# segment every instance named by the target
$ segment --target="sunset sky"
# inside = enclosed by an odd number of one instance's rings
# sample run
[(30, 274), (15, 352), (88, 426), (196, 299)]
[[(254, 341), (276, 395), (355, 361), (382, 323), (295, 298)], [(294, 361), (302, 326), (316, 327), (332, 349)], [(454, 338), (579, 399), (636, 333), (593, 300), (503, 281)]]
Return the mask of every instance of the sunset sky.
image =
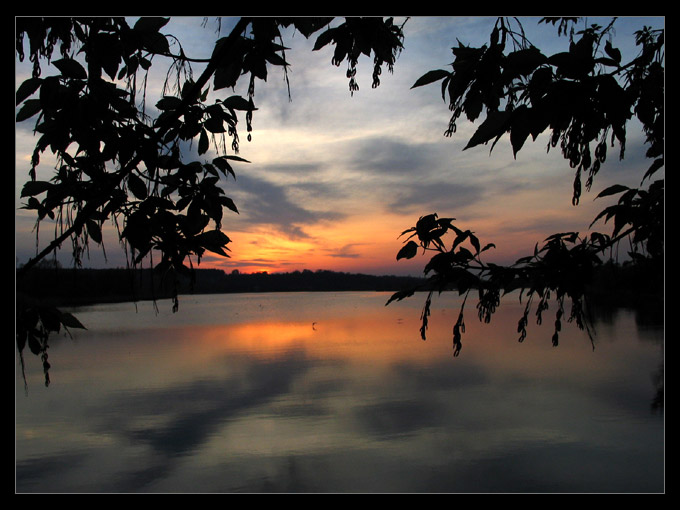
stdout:
[[(488, 261), (511, 262), (527, 254), (548, 235), (562, 231), (587, 231), (589, 223), (608, 202), (593, 199), (600, 190), (615, 182), (638, 187), (645, 163), (640, 125), (629, 123), (625, 161), (618, 161), (618, 149), (611, 149), (590, 193), (584, 193), (579, 207), (571, 206), (573, 171), (556, 150), (546, 153), (546, 137), (527, 144), (514, 160), (508, 140), (501, 140), (490, 154), (488, 145), (462, 151), (477, 125), (461, 121), (453, 138), (443, 137), (450, 115), (437, 84), (411, 90), (415, 81), (429, 70), (449, 67), (454, 58), (450, 50), (458, 41), (475, 47), (488, 42), (496, 17), (411, 17), (404, 26), (404, 47), (391, 74), (384, 71), (379, 88), (371, 89), (372, 58), (360, 58), (358, 78), (360, 90), (350, 96), (345, 62), (338, 67), (331, 65), (332, 47), (312, 52), (316, 35), (307, 41), (300, 33), (285, 32), (284, 38), (290, 70), (290, 102), (282, 71), (270, 68), (268, 81), (256, 83), (252, 141), (246, 141), (245, 119), (241, 119), (241, 156), (252, 163), (234, 165), (236, 179), (223, 182), (224, 192), (234, 200), (241, 214), (226, 212), (222, 227), (232, 240), (230, 259), (206, 256), (199, 267), (217, 267), (227, 270), (281, 272), (324, 269), (375, 274), (420, 274), (428, 258), (419, 256), (409, 261), (395, 261), (402, 242), (398, 234), (415, 224), (420, 216), (435, 212), (442, 217), (453, 217), (460, 228), (473, 230), (483, 244), (493, 242), (497, 247), (486, 255)], [(35, 251), (34, 216), (21, 209), (20, 189), (27, 177), (30, 155), (37, 139), (31, 134), (35, 119), (15, 125), (16, 166), (16, 261), (23, 264)], [(220, 35), (214, 18), (190, 17), (177, 17), (162, 30), (179, 38), (187, 56), (208, 58), (216, 39), (227, 34), (235, 20), (223, 19)], [(538, 25), (539, 18), (521, 18), (528, 38), (546, 54), (565, 50), (569, 42), (551, 25)], [(646, 25), (661, 29), (665, 19), (632, 17), (619, 19), (614, 42), (628, 57), (637, 53), (632, 32)], [(113, 236), (106, 243), (106, 262), (96, 244), (91, 246), (88, 267), (124, 267), (124, 253)], [(159, 60), (148, 82), (147, 97), (158, 97), (167, 66)], [(30, 63), (16, 61), (15, 88), (29, 76)], [(40, 229), (41, 247), (51, 239), (54, 227), (45, 222)], [(70, 265), (70, 246), (64, 245), (58, 256), (63, 265)], [(608, 18), (587, 18), (587, 23), (607, 24)], [(52, 170), (47, 152), (42, 167), (47, 174)], [(213, 97), (227, 97), (235, 92), (223, 89)], [(151, 110), (155, 100), (147, 100)]]

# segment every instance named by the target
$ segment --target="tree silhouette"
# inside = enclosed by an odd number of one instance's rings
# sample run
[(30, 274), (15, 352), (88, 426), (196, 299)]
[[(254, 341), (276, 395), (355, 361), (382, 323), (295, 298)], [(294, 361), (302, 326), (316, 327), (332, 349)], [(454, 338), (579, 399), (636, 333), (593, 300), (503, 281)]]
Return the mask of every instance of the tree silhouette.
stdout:
[[(101, 246), (104, 222), (113, 222), (133, 268), (148, 260), (164, 279), (189, 275), (207, 251), (228, 257), (230, 239), (220, 228), (225, 209), (238, 214), (238, 207), (217, 183), (235, 176), (234, 166), (249, 163), (239, 155), (243, 118), (248, 138), (253, 125), (256, 84), (277, 67), (286, 76), (288, 62), (281, 29), (291, 27), (307, 38), (316, 36), (314, 50), (333, 45), (332, 66), (345, 64), (350, 93), (357, 91), (356, 70), (361, 54), (373, 58), (373, 87), (379, 86), (383, 68), (391, 70), (402, 47), (403, 28), (384, 18), (345, 18), (331, 24), (332, 18), (240, 18), (228, 35), (218, 40), (209, 59), (190, 58), (176, 38), (162, 32), (169, 19), (142, 17), (131, 27), (124, 18), (16, 18), (16, 51), (19, 59), (33, 62), (33, 74), (16, 89), (17, 122), (34, 119), (37, 138), (28, 180), (21, 189), (26, 209), (35, 211), (38, 223), (48, 217), (57, 224), (53, 240), (17, 271), (17, 280), (68, 241), (77, 267), (92, 242)], [(573, 202), (578, 203), (584, 178), (588, 190), (608, 152), (608, 143), (618, 143), (623, 157), (627, 121), (635, 115), (642, 123), (648, 143), (647, 156), (653, 161), (644, 174), (643, 183), (663, 168), (664, 47), (663, 32), (644, 28), (636, 34), (641, 55), (625, 64), (608, 37), (612, 27), (592, 26), (575, 33), (573, 18), (544, 19), (570, 38), (568, 51), (547, 57), (525, 39), (520, 25), (499, 17), (488, 44), (480, 48), (455, 46), (453, 69), (427, 72), (414, 87), (440, 82), (452, 114), (445, 136), (452, 136), (461, 117), (473, 121), (484, 118), (466, 149), (498, 140), (507, 133), (515, 155), (529, 138), (551, 129), (550, 147), (558, 147), (575, 171)], [(635, 263), (663, 264), (663, 182), (661, 178), (642, 190), (613, 186), (599, 196), (621, 195), (619, 200), (595, 219), (614, 222), (612, 235), (594, 234), (583, 237), (574, 232), (554, 234), (530, 256), (507, 268), (483, 262), (480, 255), (494, 244), (482, 245), (475, 234), (431, 213), (403, 233), (411, 235), (396, 258), (412, 258), (420, 249), (437, 251), (424, 270), (430, 277), (421, 333), (424, 339), (433, 292), (454, 288), (467, 295), (473, 288), (479, 292), (478, 318), (489, 321), (504, 292), (519, 287), (530, 296), (518, 329), (523, 339), (532, 300), (537, 299), (539, 320), (552, 293), (559, 302), (554, 340), (556, 344), (566, 299), (573, 301), (569, 318), (586, 327), (583, 301), (589, 279), (604, 250), (626, 236), (640, 249), (634, 256)], [(17, 296), (16, 337), (20, 355), (27, 344), (33, 353), (42, 357), (48, 383), (48, 334), (82, 326), (74, 316)], [(167, 64), (167, 80), (153, 118), (146, 109), (145, 85), (150, 68)], [(46, 150), (52, 151), (57, 162), (50, 180), (38, 180), (37, 169)], [(200, 158), (213, 146), (218, 155), (209, 160), (187, 160), (181, 149), (187, 143), (195, 143)], [(209, 90), (224, 92), (246, 82), (247, 94), (209, 99)], [(454, 330), (455, 353), (459, 353), (464, 325), (462, 309)], [(44, 62), (51, 62), (58, 73), (42, 77)], [(392, 296), (391, 302), (412, 295), (417, 289), (407, 289)], [(455, 235), (449, 250), (443, 241), (445, 234)], [(204, 69), (194, 78), (192, 66)]]
[[(618, 145), (620, 158), (624, 157), (627, 121), (636, 116), (646, 136), (648, 167), (641, 170), (641, 186), (664, 168), (664, 31), (644, 27), (635, 34), (639, 55), (627, 63), (622, 62), (621, 53), (609, 39), (616, 19), (607, 26), (590, 25), (576, 32), (577, 18), (544, 18), (539, 21), (557, 26), (559, 35), (569, 36), (568, 50), (547, 57), (526, 38), (518, 19), (498, 18), (487, 45), (477, 48), (460, 44), (453, 48), (452, 70), (429, 70), (412, 87), (441, 82), (441, 93), (452, 114), (444, 136), (453, 136), (462, 117), (472, 122), (484, 118), (463, 150), (490, 143), (492, 148), (507, 133), (515, 158), (529, 137), (535, 141), (541, 133), (549, 132), (548, 150), (558, 147), (575, 172), (572, 203), (578, 205), (585, 177), (585, 188), (589, 191), (610, 147)], [(423, 270), (429, 277), (427, 284), (395, 293), (387, 304), (413, 295), (418, 290), (429, 290), (422, 314), (421, 337), (425, 339), (433, 293), (453, 289), (465, 296), (453, 333), (454, 355), (460, 353), (466, 301), (471, 292), (478, 292), (478, 319), (489, 322), (503, 294), (520, 288), (527, 301), (517, 329), (520, 342), (527, 336), (528, 317), (535, 300), (539, 324), (551, 298), (557, 302), (552, 343), (557, 346), (567, 299), (572, 305), (567, 319), (588, 330), (585, 300), (596, 270), (603, 262), (603, 254), (623, 239), (631, 239), (631, 261), (658, 274), (664, 263), (664, 178), (649, 182), (647, 189), (634, 189), (615, 184), (600, 192), (596, 198), (619, 195), (618, 203), (605, 208), (592, 223), (613, 221), (611, 235), (592, 231), (588, 237), (571, 232), (552, 234), (528, 256), (507, 267), (484, 262), (480, 256), (494, 244), (483, 246), (473, 232), (456, 226), (453, 218), (440, 218), (435, 214), (426, 215), (401, 235), (409, 234), (396, 259), (415, 257), (419, 250), (436, 252)], [(443, 239), (446, 234), (454, 237), (448, 248)]]
[[(248, 138), (252, 128), (256, 81), (266, 80), (271, 67), (281, 68), (285, 76), (288, 66), (280, 29), (290, 26), (307, 38), (320, 31), (313, 50), (334, 45), (332, 65), (339, 66), (346, 61), (350, 92), (357, 90), (356, 69), (360, 55), (373, 56), (373, 87), (378, 87), (383, 66), (390, 71), (402, 46), (403, 31), (388, 18), (348, 18), (331, 28), (331, 18), (240, 18), (227, 36), (218, 40), (208, 60), (189, 59), (177, 38), (160, 32), (170, 19), (142, 17), (131, 27), (124, 18), (16, 18), (16, 52), (21, 62), (27, 57), (33, 64), (33, 74), (16, 90), (17, 122), (37, 118), (34, 129), (39, 136), (21, 197), (27, 199), (24, 208), (36, 211), (38, 222), (48, 217), (58, 224), (53, 241), (17, 271), (18, 279), (65, 242), (70, 241), (76, 267), (90, 242), (101, 244), (103, 223), (112, 221), (133, 267), (147, 259), (165, 279), (190, 274), (207, 250), (226, 257), (230, 239), (221, 229), (224, 208), (238, 214), (237, 206), (224, 192), (217, 182), (235, 175), (232, 165), (248, 162), (238, 155), (240, 142), (239, 117), (244, 115)], [(20, 354), (27, 343), (33, 353), (42, 356), (47, 379), (47, 343), (50, 332), (82, 326), (74, 316), (36, 302), (17, 302), (17, 343)], [(146, 111), (144, 89), (150, 67), (169, 58), (165, 91), (155, 106), (160, 113), (152, 119)], [(219, 155), (209, 161), (186, 161), (180, 145), (196, 141), (199, 156), (205, 155), (212, 144)], [(43, 153), (49, 149), (57, 157), (52, 179), (38, 180), (36, 171)], [(209, 102), (207, 92), (232, 89), (245, 80), (248, 87), (246, 96), (232, 95)], [(42, 63), (51, 62), (59, 74), (42, 77)], [(193, 78), (192, 64), (205, 66), (199, 77)], [(179, 304), (175, 293), (174, 310)]]

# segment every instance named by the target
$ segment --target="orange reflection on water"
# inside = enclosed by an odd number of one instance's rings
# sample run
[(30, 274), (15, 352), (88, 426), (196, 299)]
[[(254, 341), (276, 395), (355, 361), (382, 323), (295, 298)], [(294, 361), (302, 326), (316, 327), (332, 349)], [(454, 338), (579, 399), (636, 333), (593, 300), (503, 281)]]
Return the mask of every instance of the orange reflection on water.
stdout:
[[(442, 307), (432, 309), (426, 341), (420, 339), (420, 314), (417, 308), (398, 309), (384, 308), (366, 309), (350, 316), (326, 316), (317, 321), (272, 319), (252, 322), (191, 327), (191, 346), (199, 352), (217, 354), (244, 354), (261, 358), (273, 358), (292, 350), (303, 351), (306, 356), (322, 359), (342, 359), (384, 364), (400, 362), (428, 362), (453, 358), (452, 329), (459, 311), (457, 307)], [(552, 347), (552, 325), (530, 324), (528, 338), (522, 343), (518, 343), (516, 329), (522, 308), (510, 306), (498, 310), (490, 324), (480, 324), (474, 308), (466, 312), (466, 331), (462, 337), (463, 347), (459, 359), (495, 367), (500, 371), (528, 369), (542, 372), (582, 363), (588, 366), (610, 349), (605, 344), (594, 355), (588, 335), (571, 324), (565, 324), (560, 336), (560, 346)]]
[(262, 357), (276, 357), (282, 353), (297, 350), (303, 351), (308, 357), (334, 359), (338, 358), (376, 363), (390, 363), (402, 360), (427, 360), (444, 355), (440, 344), (422, 342), (418, 337), (417, 320), (385, 320), (385, 314), (377, 313), (347, 318), (329, 318), (319, 322), (300, 322), (268, 321), (200, 327), (192, 330), (192, 345), (200, 344), (201, 350), (217, 353), (247, 353), (251, 356)]

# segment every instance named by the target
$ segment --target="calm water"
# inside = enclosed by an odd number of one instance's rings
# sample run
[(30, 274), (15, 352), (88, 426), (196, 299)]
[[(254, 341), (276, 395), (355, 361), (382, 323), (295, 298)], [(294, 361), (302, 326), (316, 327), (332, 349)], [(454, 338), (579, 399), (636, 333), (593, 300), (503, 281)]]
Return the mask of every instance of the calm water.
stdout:
[(468, 305), (462, 353), (452, 358), (451, 329), (458, 312), (456, 295), (434, 300), (427, 342), (419, 339), (419, 318), (424, 295), (384, 307), (389, 293), (293, 293), (183, 296), (178, 314), (172, 314), (170, 302), (160, 301), (157, 315), (150, 303), (102, 305), (79, 310), (77, 315), (89, 330), (53, 339), (50, 351), (52, 385), (45, 389), (39, 359), (27, 354), (27, 392), (16, 362), (16, 492), (664, 492), (664, 417), (649, 410), (655, 391), (654, 379), (663, 359), (663, 327), (638, 326), (632, 312), (620, 311), (596, 325), (596, 350), (575, 326), (567, 325), (558, 348), (551, 347), (551, 325), (531, 325), (526, 341), (517, 343), (516, 325), (522, 311), (514, 300), (504, 302), (488, 326), (479, 323), (473, 306)]

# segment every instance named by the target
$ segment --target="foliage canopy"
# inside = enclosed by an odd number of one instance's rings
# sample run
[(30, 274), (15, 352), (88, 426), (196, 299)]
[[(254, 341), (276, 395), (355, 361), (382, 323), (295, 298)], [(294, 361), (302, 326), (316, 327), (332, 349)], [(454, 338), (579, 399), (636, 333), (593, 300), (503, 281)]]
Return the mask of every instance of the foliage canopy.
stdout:
[[(281, 28), (291, 27), (307, 38), (316, 36), (314, 50), (334, 46), (332, 66), (345, 64), (350, 94), (358, 90), (357, 67), (360, 56), (373, 57), (372, 87), (379, 86), (383, 67), (391, 70), (403, 45), (403, 28), (384, 18), (346, 18), (331, 25), (332, 18), (240, 18), (228, 35), (218, 40), (209, 59), (191, 59), (174, 36), (163, 33), (168, 18), (141, 18), (131, 27), (125, 18), (26, 18), (16, 18), (16, 54), (33, 63), (33, 74), (16, 89), (17, 122), (35, 119), (36, 143), (28, 179), (20, 194), (39, 221), (50, 217), (57, 225), (53, 241), (16, 272), (18, 279), (68, 240), (77, 267), (91, 242), (101, 245), (104, 222), (113, 222), (133, 267), (148, 259), (165, 278), (188, 275), (207, 250), (228, 257), (230, 238), (222, 230), (223, 211), (239, 212), (220, 185), (235, 176), (234, 166), (249, 163), (238, 155), (243, 118), (249, 138), (252, 128), (256, 82), (266, 80), (272, 67), (287, 73), (288, 63)], [(444, 136), (453, 136), (461, 119), (481, 122), (465, 149), (496, 142), (507, 133), (515, 156), (529, 139), (550, 131), (549, 148), (558, 148), (575, 171), (573, 203), (579, 202), (583, 184), (589, 190), (611, 146), (618, 145), (620, 158), (625, 155), (626, 123), (635, 116), (644, 126), (649, 161), (641, 182), (650, 181), (664, 166), (664, 32), (643, 28), (635, 35), (640, 55), (625, 63), (609, 38), (614, 25), (592, 26), (575, 32), (576, 18), (544, 18), (569, 38), (568, 50), (548, 57), (527, 40), (517, 19), (498, 18), (487, 45), (476, 48), (457, 43), (452, 69), (426, 72), (413, 87), (441, 82), (441, 94), (452, 114)], [(478, 317), (488, 323), (504, 292), (521, 287), (530, 296), (517, 330), (524, 339), (532, 300), (537, 299), (539, 321), (552, 292), (558, 302), (554, 340), (556, 345), (567, 298), (573, 302), (569, 318), (586, 327), (583, 301), (589, 279), (606, 249), (626, 237), (632, 237), (635, 261), (663, 262), (663, 181), (662, 177), (641, 190), (614, 185), (597, 196), (621, 195), (617, 204), (607, 207), (593, 222), (613, 220), (613, 234), (592, 233), (585, 238), (574, 232), (554, 234), (531, 255), (506, 268), (483, 262), (480, 255), (495, 245), (483, 245), (473, 232), (455, 226), (453, 220), (428, 213), (402, 235), (409, 234), (396, 259), (415, 257), (420, 249), (436, 252), (425, 268), (429, 292), (423, 312), (421, 333), (424, 340), (433, 292), (454, 288), (467, 296), (474, 289), (479, 292)], [(47, 383), (48, 333), (81, 326), (75, 317), (32, 302), (17, 302), (17, 343), (20, 354), (26, 345), (43, 358)], [(145, 83), (151, 66), (167, 62), (167, 77), (162, 98), (155, 104), (158, 115), (151, 118), (146, 109)], [(51, 180), (39, 180), (36, 170), (48, 149), (57, 159)], [(187, 161), (181, 147), (195, 142), (199, 158), (215, 147), (217, 157)], [(211, 99), (210, 90), (226, 91), (246, 82), (248, 93)], [(462, 308), (454, 330), (455, 355), (459, 353), (464, 325)], [(420, 288), (397, 292), (389, 302), (411, 296)], [(58, 73), (43, 77), (43, 63), (50, 62)], [(443, 238), (447, 233), (455, 237), (448, 247)], [(191, 66), (203, 69), (196, 78)]]
[[(32, 158), (29, 179), (23, 187), (24, 208), (36, 211), (38, 222), (48, 217), (58, 224), (53, 241), (18, 270), (18, 278), (67, 241), (71, 242), (75, 266), (79, 266), (90, 241), (101, 245), (103, 223), (112, 221), (134, 267), (149, 257), (157, 272), (168, 278), (189, 274), (207, 250), (228, 257), (230, 239), (220, 228), (225, 209), (238, 214), (237, 206), (217, 183), (236, 175), (232, 166), (248, 162), (239, 155), (240, 123), (244, 116), (249, 138), (255, 107), (255, 86), (258, 80), (266, 80), (271, 67), (288, 70), (281, 29), (290, 26), (307, 38), (319, 32), (314, 50), (334, 45), (332, 65), (339, 66), (346, 61), (350, 92), (357, 91), (356, 68), (360, 55), (373, 56), (373, 87), (378, 87), (383, 66), (390, 71), (402, 46), (403, 31), (388, 18), (349, 18), (331, 28), (331, 18), (240, 18), (228, 35), (218, 40), (208, 60), (189, 59), (177, 38), (162, 32), (169, 18), (141, 18), (131, 27), (124, 18), (16, 18), (16, 54), (22, 62), (26, 57), (33, 63), (33, 74), (16, 89), (17, 122), (36, 118), (34, 130), (39, 136)], [(47, 340), (49, 332), (82, 325), (52, 309), (19, 302), (17, 308), (17, 342), (20, 353), (28, 342), (31, 351), (42, 356), (47, 370)], [(159, 113), (154, 119), (146, 113), (144, 89), (151, 65), (169, 58), (167, 78), (162, 98), (155, 105)], [(58, 161), (51, 180), (38, 180), (36, 169), (48, 148)], [(196, 142), (199, 156), (205, 156), (212, 144), (219, 156), (208, 160), (185, 160), (181, 144)], [(245, 81), (248, 93), (209, 100), (209, 91), (233, 89)], [(50, 61), (58, 74), (42, 77), (42, 64)], [(192, 65), (204, 66), (198, 78), (193, 76)]]
[[(641, 122), (646, 139), (649, 166), (641, 171), (641, 185), (648, 181), (647, 190), (614, 185), (598, 193), (597, 198), (619, 195), (618, 202), (606, 208), (595, 218), (590, 227), (601, 220), (614, 223), (611, 235), (592, 231), (588, 237), (575, 232), (556, 233), (550, 236), (528, 256), (507, 267), (483, 262), (481, 254), (495, 245), (489, 243), (483, 247), (473, 232), (455, 226), (452, 218), (439, 218), (435, 213), (421, 217), (415, 225), (401, 234), (410, 233), (396, 259), (415, 257), (420, 249), (436, 252), (424, 269), (429, 278), (429, 284), (395, 293), (389, 302), (411, 296), (417, 290), (430, 289), (422, 314), (421, 337), (425, 339), (433, 292), (455, 289), (466, 296), (453, 332), (454, 354), (460, 353), (465, 303), (470, 292), (476, 290), (479, 296), (477, 307), (479, 319), (488, 323), (503, 294), (519, 288), (528, 296), (524, 313), (518, 324), (519, 341), (526, 337), (529, 312), (535, 299), (537, 322), (541, 322), (552, 295), (556, 301), (555, 326), (552, 342), (558, 344), (566, 300), (572, 301), (568, 319), (583, 329), (588, 329), (585, 298), (595, 272), (607, 251), (623, 239), (631, 239), (631, 258), (635, 264), (663, 268), (664, 246), (664, 178), (651, 181), (664, 167), (664, 31), (644, 27), (634, 34), (640, 53), (629, 62), (623, 62), (620, 50), (612, 45), (611, 35), (616, 20), (605, 27), (592, 25), (576, 32), (577, 18), (543, 18), (540, 22), (558, 26), (558, 35), (568, 36), (568, 50), (546, 56), (526, 39), (520, 21), (499, 17), (492, 31), (488, 45), (476, 48), (459, 44), (451, 49), (455, 57), (450, 70), (440, 69), (427, 72), (413, 84), (413, 88), (441, 82), (441, 94), (452, 114), (444, 136), (453, 136), (462, 117), (472, 122), (483, 119), (463, 150), (491, 143), (491, 149), (507, 134), (515, 157), (530, 136), (534, 141), (544, 132), (549, 132), (548, 150), (559, 146), (562, 155), (575, 170), (572, 203), (577, 206), (582, 192), (582, 179), (586, 177), (585, 186), (589, 191), (610, 147), (619, 146), (619, 157), (624, 158), (627, 122), (635, 117)], [(449, 249), (443, 238), (448, 233), (454, 236)]]

